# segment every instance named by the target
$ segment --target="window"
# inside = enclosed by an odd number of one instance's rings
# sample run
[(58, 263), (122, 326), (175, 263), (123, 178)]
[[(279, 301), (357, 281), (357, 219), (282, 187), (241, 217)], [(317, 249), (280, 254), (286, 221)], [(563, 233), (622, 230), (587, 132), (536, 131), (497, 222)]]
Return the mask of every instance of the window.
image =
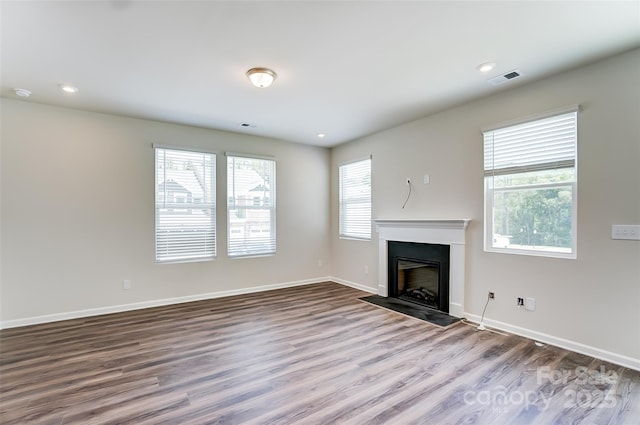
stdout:
[(576, 258), (577, 130), (577, 107), (551, 116), (484, 132), (485, 229), (485, 250), (489, 251), (571, 258)]
[(156, 261), (163, 262), (200, 261), (212, 259), (216, 256), (215, 239), (216, 234), (215, 183), (215, 154), (183, 150), (170, 149), (155, 147), (155, 214), (156, 236)]
[(371, 239), (371, 158), (341, 165), (339, 168), (339, 236), (344, 238), (367, 239)]
[(227, 179), (228, 251), (228, 256), (233, 257), (276, 254), (275, 171), (275, 164), (274, 160), (227, 154)]

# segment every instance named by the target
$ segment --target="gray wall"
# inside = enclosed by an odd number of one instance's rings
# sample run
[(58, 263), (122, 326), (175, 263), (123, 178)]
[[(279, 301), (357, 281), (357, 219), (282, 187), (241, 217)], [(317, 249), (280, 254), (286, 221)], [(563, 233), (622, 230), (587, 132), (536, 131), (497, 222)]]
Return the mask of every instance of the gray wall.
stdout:
[[(610, 240), (611, 224), (640, 224), (640, 49), (607, 60), (509, 90), (329, 150), (302, 146), (270, 139), (73, 110), (8, 99), (1, 100), (1, 227), (0, 320), (5, 324), (75, 312), (89, 312), (226, 291), (240, 291), (259, 286), (318, 281), (329, 275), (344, 283), (377, 290), (377, 240), (366, 242), (337, 239), (337, 163), (373, 154), (373, 218), (473, 219), (467, 233), (465, 310), (472, 317), (480, 316), (489, 289), (497, 294), (487, 310), (489, 321), (502, 327), (569, 346), (631, 359), (640, 364), (640, 242)], [(578, 160), (578, 259), (572, 260), (487, 253), (482, 250), (483, 217), (482, 127), (573, 104), (580, 104)], [(151, 143), (218, 150), (218, 258), (213, 262), (159, 265), (154, 262), (153, 153)], [(229, 260), (225, 254), (226, 224), (224, 151), (272, 155), (277, 158), (278, 254), (272, 257)], [(515, 297), (536, 297), (538, 310), (528, 313), (515, 307)], [(406, 195), (405, 177), (411, 178), (416, 188), (405, 210), (400, 209)], [(133, 289), (122, 290), (122, 279), (132, 279)], [(422, 175), (430, 174), (432, 184), (422, 185)]]
[[(330, 275), (329, 230), (329, 150), (251, 136), (73, 110), (8, 99), (2, 99), (2, 157), (2, 220), (1, 321), (8, 322), (23, 319), (111, 307), (263, 286), (320, 279)], [(217, 152), (217, 225), (218, 258), (210, 262), (175, 264), (156, 264), (154, 246), (154, 153), (151, 143), (211, 149)], [(226, 256), (226, 151), (270, 155), (277, 160), (277, 254), (273, 257), (230, 259)], [(132, 290), (123, 290), (123, 279), (132, 280)]]
[[(538, 336), (580, 350), (583, 343), (588, 349), (583, 351), (626, 356), (640, 361), (640, 241), (611, 240), (611, 224), (640, 224), (640, 49), (629, 53), (503, 92), (337, 147), (332, 150), (332, 234), (333, 274), (338, 278), (375, 289), (377, 285), (377, 241), (364, 242), (337, 239), (337, 163), (372, 154), (373, 217), (384, 219), (472, 219), (467, 235), (465, 312), (480, 317), (489, 291), (495, 291), (496, 299), (489, 305), (486, 315), (496, 325), (534, 337)], [(578, 117), (578, 258), (574, 260), (491, 253), (483, 252), (483, 157), (481, 128), (542, 112), (579, 103), (583, 108)], [(537, 301), (537, 310), (530, 313), (516, 308), (516, 297), (534, 297)], [(411, 177), (415, 189), (405, 209), (400, 209), (407, 194), (406, 177)], [(424, 173), (430, 175), (431, 184), (422, 183)]]

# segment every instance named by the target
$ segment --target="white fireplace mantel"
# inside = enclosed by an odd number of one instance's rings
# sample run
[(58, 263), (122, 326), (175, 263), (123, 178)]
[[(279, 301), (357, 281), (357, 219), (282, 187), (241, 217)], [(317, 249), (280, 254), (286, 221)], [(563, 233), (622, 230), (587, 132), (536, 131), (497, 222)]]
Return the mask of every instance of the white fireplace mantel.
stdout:
[(463, 317), (464, 305), (465, 250), (465, 239), (466, 229), (471, 220), (467, 219), (449, 220), (394, 220), (376, 219), (374, 220), (379, 237), (379, 249), (378, 294), (382, 296), (388, 296), (388, 261), (387, 242), (392, 241), (439, 244), (450, 246), (449, 301), (449, 314), (456, 317)]

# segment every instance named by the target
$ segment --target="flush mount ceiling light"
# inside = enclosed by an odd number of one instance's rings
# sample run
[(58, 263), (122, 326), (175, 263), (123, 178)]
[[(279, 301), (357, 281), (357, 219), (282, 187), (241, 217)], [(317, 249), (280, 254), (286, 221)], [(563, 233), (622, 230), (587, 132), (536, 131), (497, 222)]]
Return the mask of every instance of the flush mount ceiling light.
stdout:
[(246, 74), (254, 86), (261, 88), (265, 88), (270, 86), (276, 78), (277, 74), (272, 70), (267, 68), (258, 67), (247, 70)]
[(324, 133), (318, 133), (317, 136), (319, 139), (322, 139), (326, 137), (326, 134)]
[(79, 90), (77, 87), (66, 84), (59, 84), (58, 87), (64, 92), (70, 94), (74, 94), (78, 92)]
[(16, 95), (20, 97), (24, 97), (26, 98), (31, 96), (31, 92), (28, 90), (20, 88), (14, 88), (13, 90)]
[(483, 63), (477, 66), (477, 70), (484, 73), (488, 72), (495, 68), (496, 64), (497, 63), (489, 62), (485, 62), (487, 63)]

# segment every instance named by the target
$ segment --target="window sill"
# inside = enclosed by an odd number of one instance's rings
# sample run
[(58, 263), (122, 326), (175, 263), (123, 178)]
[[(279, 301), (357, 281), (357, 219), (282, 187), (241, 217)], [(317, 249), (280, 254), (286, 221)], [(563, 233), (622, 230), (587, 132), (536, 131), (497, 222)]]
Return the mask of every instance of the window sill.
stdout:
[(214, 261), (216, 257), (208, 257), (206, 258), (182, 259), (178, 260), (156, 260), (156, 264), (162, 264), (160, 265), (169, 264), (173, 264), (192, 263), (205, 262)]
[(577, 259), (577, 254), (575, 251), (571, 252), (563, 252), (553, 251), (541, 249), (515, 249), (503, 248), (485, 247), (484, 250), (485, 252), (506, 254), (531, 256), (544, 257), (566, 259)]
[(268, 257), (272, 257), (276, 255), (276, 253), (268, 253), (266, 254), (252, 254), (242, 255), (232, 256), (228, 256), (228, 258), (232, 260), (241, 259), (261, 258)]
[(339, 239), (343, 240), (362, 241), (371, 241), (372, 239), (371, 237), (367, 238), (361, 238), (345, 236), (339, 236)]

